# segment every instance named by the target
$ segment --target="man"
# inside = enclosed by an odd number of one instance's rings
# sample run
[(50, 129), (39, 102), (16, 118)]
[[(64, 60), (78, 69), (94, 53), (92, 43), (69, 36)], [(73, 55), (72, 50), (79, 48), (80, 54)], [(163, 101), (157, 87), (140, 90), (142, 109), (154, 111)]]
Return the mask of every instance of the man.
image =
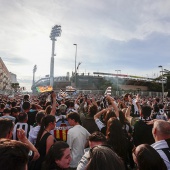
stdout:
[(15, 124), (13, 132), (13, 139), (17, 140), (18, 139), (17, 136), (17, 129), (23, 129), (25, 131), (25, 135), (28, 137), (29, 132), (32, 128), (32, 126), (27, 124), (28, 118), (28, 117), (27, 113), (22, 112), (24, 113), (19, 113), (18, 118), (18, 122)]
[(129, 95), (128, 97), (129, 101), (129, 105), (126, 111), (125, 116), (128, 121), (129, 121), (132, 126), (134, 126), (134, 130), (133, 134), (134, 144), (136, 146), (146, 143), (146, 144), (150, 144), (154, 143), (154, 140), (152, 134), (152, 129), (153, 125), (149, 125), (146, 123), (152, 119), (150, 119), (151, 111), (151, 107), (147, 105), (142, 105), (140, 109), (140, 117), (132, 117), (130, 116), (130, 112), (132, 104), (132, 99)]
[(166, 165), (168, 170), (170, 169), (170, 122), (167, 122), (163, 120), (158, 120), (154, 121), (154, 123), (152, 133), (155, 141), (156, 142), (151, 145), (160, 155), (164, 161)]
[(6, 170), (12, 169), (13, 170), (27, 170), (27, 166), (29, 155), (28, 157), (29, 151), (29, 149), (27, 145), (21, 142), (15, 140), (5, 139), (0, 139), (0, 165), (1, 169)]
[(72, 112), (67, 115), (68, 123), (71, 124), (69, 125), (74, 127), (68, 130), (67, 139), (67, 143), (69, 144), (71, 151), (71, 155), (72, 159), (70, 165), (70, 170), (76, 170), (78, 163), (82, 157), (84, 153), (84, 149), (88, 139), (90, 135), (90, 134), (85, 128), (80, 125), (80, 118), (79, 114), (75, 112)]
[[(96, 132), (92, 133), (89, 137), (89, 147), (90, 147), (89, 149), (91, 149), (96, 146), (101, 145), (106, 145), (106, 138), (104, 134), (100, 132)], [(90, 159), (90, 155), (89, 151), (90, 152), (88, 149), (88, 151), (87, 150), (81, 159), (77, 167), (77, 170), (85, 170), (88, 163)]]
[[(11, 139), (12, 137), (12, 133), (14, 126), (14, 122), (13, 124), (12, 120), (6, 119), (0, 119), (0, 139), (3, 138), (7, 139)], [(37, 149), (34, 146), (27, 138), (25, 135), (25, 133), (23, 129), (18, 129), (17, 132), (18, 139), (22, 142), (28, 145), (29, 149), (34, 152), (33, 153), (33, 154), (29, 156), (32, 156), (33, 158), (33, 160), (35, 160), (39, 158), (39, 154)]]
[(3, 112), (3, 116), (0, 118), (6, 118), (11, 120), (15, 123), (16, 118), (12, 116), (11, 115), (11, 109), (9, 108), (5, 108)]

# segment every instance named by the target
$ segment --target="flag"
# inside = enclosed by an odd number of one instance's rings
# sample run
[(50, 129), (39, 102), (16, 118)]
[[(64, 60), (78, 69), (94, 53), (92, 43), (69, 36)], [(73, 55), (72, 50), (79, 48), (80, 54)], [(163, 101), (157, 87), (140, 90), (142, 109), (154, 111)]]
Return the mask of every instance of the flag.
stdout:
[(42, 93), (43, 92), (53, 91), (52, 90), (54, 89), (50, 86), (38, 86), (40, 87), (36, 87), (37, 91)]
[(111, 87), (109, 86), (106, 90), (104, 94), (104, 96), (109, 95), (111, 95)]

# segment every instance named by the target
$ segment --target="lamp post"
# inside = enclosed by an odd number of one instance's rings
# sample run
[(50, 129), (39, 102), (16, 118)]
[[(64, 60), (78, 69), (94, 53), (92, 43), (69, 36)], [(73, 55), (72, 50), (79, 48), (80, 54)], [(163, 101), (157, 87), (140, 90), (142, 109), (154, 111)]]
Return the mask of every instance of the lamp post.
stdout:
[(35, 73), (37, 69), (37, 65), (34, 65), (33, 70), (33, 81), (32, 86), (34, 86), (35, 80)]
[(162, 74), (161, 73), (162, 79), (162, 102), (164, 99), (164, 90), (163, 77), (163, 65), (162, 67), (161, 65), (157, 67), (161, 68), (161, 72)]
[(118, 95), (118, 72), (120, 71), (121, 73), (121, 70), (115, 70), (117, 73), (117, 88), (116, 95)]
[(50, 70), (50, 86), (52, 86), (53, 88), (54, 82), (54, 56), (56, 56), (56, 54), (54, 54), (55, 48), (55, 42), (57, 39), (55, 38), (61, 36), (61, 26), (59, 25), (55, 25), (52, 29), (51, 31), (50, 38), (52, 41), (52, 53), (51, 57)]
[(72, 44), (76, 46), (75, 57), (75, 89), (76, 87), (76, 83), (77, 79), (76, 81), (77, 72), (76, 65), (77, 53), (77, 44)]

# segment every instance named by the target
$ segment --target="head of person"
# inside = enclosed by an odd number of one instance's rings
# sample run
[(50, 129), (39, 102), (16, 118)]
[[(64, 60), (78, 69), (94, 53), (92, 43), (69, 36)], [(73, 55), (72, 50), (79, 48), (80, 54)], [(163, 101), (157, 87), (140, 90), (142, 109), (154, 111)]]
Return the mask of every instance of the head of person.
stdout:
[(19, 114), (19, 112), (17, 108), (16, 107), (12, 107), (11, 110), (11, 116), (16, 117), (16, 119)]
[(89, 108), (88, 113), (90, 117), (95, 117), (93, 116), (97, 113), (98, 109), (96, 105), (93, 105), (89, 106)]
[(48, 105), (45, 110), (45, 113), (48, 115), (51, 113), (52, 107), (51, 105)]
[(3, 109), (1, 110), (5, 109), (5, 104), (4, 103), (0, 103), (0, 109)]
[(24, 94), (23, 100), (25, 101), (29, 101), (30, 96), (31, 95), (27, 94), (25, 96)]
[(156, 121), (155, 121), (153, 126), (152, 133), (155, 140), (156, 141), (164, 140), (170, 138), (170, 122), (169, 122), (162, 120), (158, 120)]
[(136, 163), (139, 170), (166, 170), (167, 168), (163, 160), (160, 156), (158, 152), (153, 148), (150, 145), (146, 144), (142, 144), (140, 145), (136, 148), (133, 149), (133, 159), (135, 163)]
[(42, 110), (40, 111), (39, 111), (36, 115), (35, 119), (38, 125), (41, 125), (42, 119), (43, 118), (45, 117), (45, 112), (46, 111)]
[(0, 138), (4, 138), (11, 139), (12, 137), (12, 133), (14, 126), (14, 122), (13, 124), (12, 120), (6, 119), (0, 119)]
[(5, 108), (3, 112), (3, 115), (9, 114), (10, 116), (11, 112), (11, 109), (9, 108)]
[(24, 103), (23, 101), (22, 109), (25, 111), (29, 111), (31, 107), (31, 105), (29, 101), (25, 101)]
[(90, 160), (86, 168), (86, 170), (104, 170), (112, 169), (113, 170), (125, 170), (124, 164), (120, 157), (110, 148), (106, 146), (99, 145), (94, 147), (90, 150)]
[(74, 112), (69, 112), (71, 113), (67, 114), (67, 119), (70, 126), (75, 126), (76, 124), (80, 124), (81, 120), (80, 122), (80, 117), (78, 113)]
[(26, 123), (28, 121), (28, 117), (27, 113), (23, 112), (21, 112), (20, 114), (19, 112), (18, 118), (18, 122), (22, 123)]
[(28, 157), (29, 149), (27, 145), (19, 141), (7, 139), (0, 139), (0, 167), (4, 169), (2, 170), (10, 170), (8, 169), (17, 170), (27, 170)]
[(66, 169), (69, 168), (71, 159), (69, 146), (66, 142), (60, 141), (58, 141), (54, 143), (49, 150), (47, 154), (44, 162), (43, 163), (43, 170), (48, 170), (46, 169), (54, 168), (58, 167), (62, 169)]
[(116, 118), (116, 115), (114, 111), (107, 111), (104, 115), (104, 116), (103, 120), (106, 125), (107, 125), (108, 120), (113, 117)]
[(150, 117), (152, 109), (151, 108), (149, 105), (144, 105), (142, 106), (141, 107), (141, 113), (140, 114), (144, 119)]
[(99, 145), (104, 145), (108, 142), (106, 142), (106, 138), (104, 134), (102, 132), (96, 131), (97, 132), (93, 132), (89, 137), (89, 144), (90, 148), (94, 148), (92, 147)]
[(41, 138), (44, 131), (48, 129), (51, 130), (53, 130), (54, 129), (56, 125), (56, 121), (55, 116), (51, 115), (46, 115), (46, 116), (42, 118), (40, 129), (37, 136), (36, 144), (35, 144), (36, 146), (39, 142)]
[(74, 108), (74, 101), (70, 100), (69, 102), (69, 106), (70, 108)]

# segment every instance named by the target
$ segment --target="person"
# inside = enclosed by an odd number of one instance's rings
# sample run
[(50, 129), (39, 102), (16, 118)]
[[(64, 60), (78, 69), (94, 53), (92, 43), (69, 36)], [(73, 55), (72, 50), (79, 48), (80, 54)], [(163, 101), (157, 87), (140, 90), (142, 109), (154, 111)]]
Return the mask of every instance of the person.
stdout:
[(163, 160), (160, 156), (156, 151), (156, 150), (151, 147), (150, 145), (146, 144), (142, 144), (133, 149), (133, 157), (135, 164), (136, 162), (137, 168), (139, 170), (167, 170), (167, 168)]
[(89, 138), (90, 134), (85, 128), (80, 125), (80, 118), (79, 114), (75, 112), (72, 112), (67, 115), (67, 117), (68, 121), (70, 125), (70, 126), (74, 126), (72, 128), (68, 130), (67, 137), (67, 143), (68, 143), (71, 150), (71, 155), (72, 159), (70, 163), (70, 169), (76, 170), (78, 163), (82, 157), (84, 153), (84, 149), (86, 144), (88, 143), (87, 139)]
[(43, 165), (41, 170), (63, 170), (69, 168), (70, 163), (71, 159), (69, 146), (66, 142), (60, 141), (58, 141), (54, 143), (49, 150), (44, 161), (42, 165)]
[(97, 126), (94, 119), (94, 115), (96, 114), (98, 110), (97, 105), (93, 104), (89, 106), (88, 113), (85, 117), (85, 114), (84, 113), (80, 113), (80, 117), (82, 122), (82, 126), (86, 129), (87, 129), (89, 133), (92, 133), (96, 131), (100, 131), (99, 130)]
[(152, 133), (155, 141), (156, 142), (151, 145), (151, 146), (159, 153), (161, 157), (164, 161), (168, 169), (170, 169), (170, 122), (167, 122), (163, 120), (157, 120), (155, 121), (154, 119), (154, 123)]
[(27, 170), (27, 164), (29, 159), (28, 155), (29, 153), (29, 149), (27, 145), (19, 141), (13, 140), (3, 138), (1, 139), (0, 140), (0, 164), (1, 170)]
[[(125, 133), (123, 131), (122, 126), (119, 120), (114, 117), (113, 117), (109, 119), (107, 123), (107, 130), (106, 134), (107, 142), (108, 145), (112, 146), (112, 147), (117, 155), (122, 158), (122, 159), (124, 162), (125, 166), (127, 166), (128, 158), (127, 160), (128, 149), (129, 145), (128, 144), (129, 142), (125, 135)], [(127, 170), (127, 167), (126, 168)]]
[(142, 105), (140, 109), (140, 117), (132, 117), (130, 116), (130, 112), (132, 104), (132, 100), (130, 96), (128, 96), (129, 100), (129, 104), (125, 114), (126, 119), (127, 119), (132, 126), (134, 126), (134, 130), (133, 135), (134, 145), (137, 146), (144, 143), (152, 145), (150, 144), (154, 143), (154, 140), (152, 134), (152, 129), (153, 125), (149, 125), (146, 123), (152, 119), (150, 119), (151, 111), (151, 107), (147, 105)]
[(3, 116), (0, 117), (1, 118), (7, 118), (11, 120), (15, 123), (16, 118), (12, 116), (11, 115), (11, 109), (9, 108), (5, 108), (3, 112)]
[[(106, 135), (107, 123), (108, 120), (112, 117), (119, 117), (119, 110), (112, 97), (108, 95), (107, 97), (106, 95), (106, 98), (109, 104), (109, 107), (100, 111), (96, 114), (94, 116), (95, 123), (96, 123), (100, 131), (105, 135)], [(103, 119), (104, 123), (99, 119), (104, 113), (105, 115)], [(114, 112), (113, 110), (114, 108)]]
[(48, 151), (52, 145), (53, 145), (55, 140), (53, 136), (53, 135), (49, 132), (55, 128), (55, 125), (56, 121), (54, 116), (52, 115), (46, 115), (42, 120), (40, 129), (38, 133), (36, 143), (35, 145), (38, 150), (40, 154), (39, 160), (38, 158), (36, 161), (32, 161), (29, 165), (29, 170), (39, 170), (41, 169), (41, 165), (44, 160), (45, 157), (48, 152)]
[(36, 119), (35, 117), (37, 126), (34, 127), (30, 129), (29, 136), (28, 138), (30, 142), (34, 144), (35, 145), (38, 133), (39, 132), (42, 120), (42, 118), (46, 117), (45, 116), (45, 112), (46, 111), (43, 110), (39, 111), (36, 115)]
[(77, 169), (78, 170), (85, 170), (88, 163), (90, 159), (90, 148), (91, 150), (94, 146), (101, 145), (106, 145), (107, 141), (106, 143), (106, 138), (104, 134), (98, 131), (95, 132), (90, 135), (88, 141), (89, 139), (89, 148), (84, 150), (86, 151), (85, 152), (78, 164)]
[(27, 124), (28, 118), (28, 117), (27, 113), (26, 113), (22, 112), (24, 113), (19, 113), (18, 118), (18, 122), (15, 124), (13, 132), (13, 139), (18, 140), (17, 137), (17, 129), (23, 129), (25, 131), (25, 135), (28, 137), (29, 132), (32, 128), (32, 126)]
[[(14, 124), (12, 120), (6, 119), (0, 119), (0, 139), (3, 138), (10, 139), (12, 138), (12, 134), (14, 126)], [(25, 131), (22, 129), (18, 129), (17, 132), (17, 136), (19, 140), (23, 143), (27, 144), (30, 150), (34, 152), (31, 153), (33, 154), (29, 156), (31, 157), (30, 160), (35, 160), (39, 158), (39, 153), (38, 151), (34, 146), (27, 138), (25, 135)]]
[(125, 170), (125, 168), (123, 162), (119, 156), (110, 148), (106, 146), (99, 145), (94, 147), (93, 147), (90, 152), (90, 160), (86, 168), (86, 170)]
[(18, 111), (17, 107), (12, 107), (11, 110), (11, 116), (15, 117), (15, 125), (18, 121), (18, 116), (20, 112)]

